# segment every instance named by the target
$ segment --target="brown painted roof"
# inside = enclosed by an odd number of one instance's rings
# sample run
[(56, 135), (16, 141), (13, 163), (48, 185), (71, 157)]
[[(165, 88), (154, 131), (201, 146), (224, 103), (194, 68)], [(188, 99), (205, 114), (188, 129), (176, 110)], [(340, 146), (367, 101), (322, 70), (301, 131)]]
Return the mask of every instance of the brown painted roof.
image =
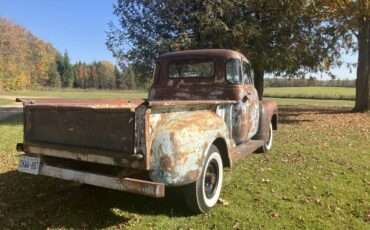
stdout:
[(159, 59), (161, 60), (166, 59), (180, 59), (184, 58), (201, 57), (211, 57), (228, 59), (229, 58), (242, 58), (246, 60), (247, 60), (244, 55), (238, 52), (233, 50), (223, 49), (199, 49), (197, 50), (189, 50), (183, 51), (171, 52), (160, 55)]

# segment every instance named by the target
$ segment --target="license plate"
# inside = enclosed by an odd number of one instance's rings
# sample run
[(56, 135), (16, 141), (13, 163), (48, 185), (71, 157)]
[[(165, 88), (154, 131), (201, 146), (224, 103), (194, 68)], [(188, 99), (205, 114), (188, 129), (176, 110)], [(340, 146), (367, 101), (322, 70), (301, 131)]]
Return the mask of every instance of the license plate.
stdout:
[(37, 175), (39, 172), (40, 162), (40, 158), (34, 157), (25, 156), (21, 156), (20, 159), (19, 164), (18, 171)]

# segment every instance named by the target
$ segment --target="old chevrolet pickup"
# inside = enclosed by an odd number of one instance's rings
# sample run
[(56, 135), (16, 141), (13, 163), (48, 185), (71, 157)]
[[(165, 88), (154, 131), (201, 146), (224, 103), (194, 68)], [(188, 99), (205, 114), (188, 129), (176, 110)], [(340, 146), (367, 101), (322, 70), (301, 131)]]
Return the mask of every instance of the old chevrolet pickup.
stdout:
[(59, 178), (72, 181), (155, 197), (164, 197), (166, 187), (181, 187), (182, 196), (189, 208), (198, 213), (206, 212), (215, 205), (220, 195), (223, 178), (223, 168), (232, 166), (246, 155), (255, 152), (265, 152), (271, 149), (273, 138), (273, 129), (277, 129), (278, 116), (276, 103), (266, 100), (260, 101), (253, 83), (253, 76), (248, 59), (239, 52), (219, 49), (196, 50), (167, 53), (160, 56), (155, 64), (154, 79), (147, 100), (113, 99), (70, 99), (42, 99), (18, 98), (17, 101), (22, 102), (24, 107), (24, 142), (17, 145), (17, 150), (26, 153), (20, 157), (18, 170), (22, 172)]

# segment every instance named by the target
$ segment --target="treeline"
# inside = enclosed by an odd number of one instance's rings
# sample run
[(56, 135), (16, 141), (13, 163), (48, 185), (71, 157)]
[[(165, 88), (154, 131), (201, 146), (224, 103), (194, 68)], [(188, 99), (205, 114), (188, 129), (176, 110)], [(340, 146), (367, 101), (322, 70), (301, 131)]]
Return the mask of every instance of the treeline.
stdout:
[(74, 82), (73, 87), (83, 88), (109, 89), (121, 88), (121, 74), (117, 67), (110, 62), (104, 61), (94, 62), (92, 64), (88, 64), (79, 62), (73, 66)]
[(333, 79), (329, 80), (318, 80), (318, 79), (314, 77), (310, 77), (309, 79), (302, 79), (292, 78), (288, 79), (276, 78), (266, 78), (264, 83), (266, 88), (267, 87), (311, 87), (315, 86), (332, 87), (355, 87), (355, 80), (351, 80), (347, 79), (343, 80), (337, 79), (338, 80)]
[(17, 89), (47, 87), (54, 87), (58, 88), (63, 87), (110, 89), (125, 88), (126, 86), (123, 80), (123, 76), (119, 69), (109, 61), (98, 61), (88, 64), (80, 62), (72, 65), (67, 52), (62, 55), (49, 43), (47, 43), (33, 35), (23, 27), (8, 19), (0, 17), (0, 89)]

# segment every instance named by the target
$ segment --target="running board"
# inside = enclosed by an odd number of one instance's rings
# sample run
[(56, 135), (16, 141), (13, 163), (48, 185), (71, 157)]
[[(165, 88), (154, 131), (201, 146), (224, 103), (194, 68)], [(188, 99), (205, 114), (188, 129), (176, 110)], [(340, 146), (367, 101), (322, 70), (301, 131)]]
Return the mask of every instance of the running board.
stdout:
[(247, 142), (236, 147), (234, 151), (231, 154), (231, 161), (232, 165), (236, 163), (243, 158), (249, 154), (253, 153), (254, 152), (265, 144), (263, 140), (251, 140)]

